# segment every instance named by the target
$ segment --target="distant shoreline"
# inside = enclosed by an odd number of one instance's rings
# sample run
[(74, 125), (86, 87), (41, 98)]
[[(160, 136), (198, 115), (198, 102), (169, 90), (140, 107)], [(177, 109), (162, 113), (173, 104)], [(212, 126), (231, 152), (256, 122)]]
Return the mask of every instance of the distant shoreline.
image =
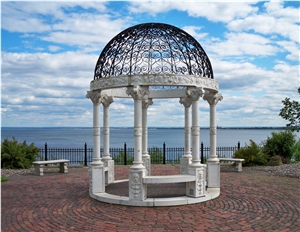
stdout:
[[(225, 130), (228, 129), (233, 129), (240, 130), (238, 129), (251, 130), (266, 130), (264, 129), (273, 130), (284, 130), (288, 128), (284, 127), (258, 127), (260, 126), (254, 127), (219, 127), (218, 125), (217, 129)], [(1, 127), (1, 129), (61, 129), (92, 129), (92, 127), (7, 127), (3, 126), (5, 127)], [(148, 127), (148, 129), (184, 129), (184, 127)], [(112, 129), (133, 129), (133, 127), (109, 127)], [(200, 129), (209, 129), (209, 127), (200, 127)], [(99, 127), (102, 128), (104, 127)]]

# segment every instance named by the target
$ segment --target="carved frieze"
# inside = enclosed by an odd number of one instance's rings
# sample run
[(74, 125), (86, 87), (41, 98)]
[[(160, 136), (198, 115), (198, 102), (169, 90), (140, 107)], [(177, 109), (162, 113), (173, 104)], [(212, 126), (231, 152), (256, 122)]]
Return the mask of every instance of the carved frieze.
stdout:
[(213, 90), (218, 91), (219, 87), (219, 83), (215, 80), (210, 78), (192, 75), (170, 74), (143, 74), (141, 75), (122, 75), (111, 77), (100, 78), (92, 81), (90, 84), (90, 89), (93, 90), (124, 87), (133, 86), (170, 86), (190, 86), (207, 88)]

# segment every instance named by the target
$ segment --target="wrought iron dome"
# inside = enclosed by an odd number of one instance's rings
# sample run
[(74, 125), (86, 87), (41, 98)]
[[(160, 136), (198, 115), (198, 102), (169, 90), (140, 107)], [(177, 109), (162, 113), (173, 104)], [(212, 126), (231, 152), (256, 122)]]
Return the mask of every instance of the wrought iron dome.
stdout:
[(147, 23), (134, 26), (124, 30), (117, 35), (105, 46), (98, 59), (95, 69), (94, 76), (94, 80), (101, 78), (113, 77), (125, 75), (161, 74), (165, 74), (174, 75), (178, 74), (185, 75), (190, 75), (209, 78), (213, 79), (213, 70), (209, 58), (199, 43), (190, 35), (186, 32), (174, 26), (161, 23)]

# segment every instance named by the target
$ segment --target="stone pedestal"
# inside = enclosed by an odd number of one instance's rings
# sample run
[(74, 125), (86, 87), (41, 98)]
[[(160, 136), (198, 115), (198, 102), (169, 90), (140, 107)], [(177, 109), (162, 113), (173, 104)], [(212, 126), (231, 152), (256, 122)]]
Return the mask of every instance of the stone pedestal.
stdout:
[(147, 197), (147, 185), (143, 183), (142, 178), (146, 176), (146, 169), (132, 169), (130, 170), (129, 179), (129, 200), (132, 201), (142, 201), (146, 199)]
[(188, 168), (191, 162), (191, 157), (182, 157), (180, 160), (180, 174), (188, 174)]
[(206, 168), (204, 165), (200, 167), (189, 167), (188, 170), (188, 174), (191, 175), (195, 175), (196, 177), (196, 181), (194, 182), (187, 182), (186, 185), (186, 195), (188, 196), (198, 198), (196, 197), (201, 197), (205, 196), (206, 190)]
[(110, 159), (111, 160), (103, 160), (104, 165), (105, 169), (105, 185), (107, 185), (114, 182), (114, 160)]
[(95, 165), (91, 164), (89, 168), (90, 182), (90, 187), (89, 185), (90, 191), (90, 193), (94, 194), (99, 193), (105, 192), (105, 179), (104, 166), (103, 164), (98, 165), (98, 164)]
[(220, 164), (218, 160), (212, 160), (208, 159), (207, 162), (207, 187), (210, 188), (220, 188)]
[(150, 155), (144, 155), (142, 156), (143, 166), (145, 166), (146, 170), (146, 176), (152, 175), (151, 174), (151, 160)]

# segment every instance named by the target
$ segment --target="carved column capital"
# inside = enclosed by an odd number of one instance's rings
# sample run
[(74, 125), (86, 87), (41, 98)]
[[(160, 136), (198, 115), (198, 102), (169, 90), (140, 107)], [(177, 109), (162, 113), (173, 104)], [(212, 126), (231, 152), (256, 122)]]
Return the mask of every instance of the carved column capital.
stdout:
[(223, 96), (221, 94), (213, 93), (209, 91), (206, 91), (203, 97), (203, 100), (209, 101), (207, 102), (211, 105), (215, 105), (219, 102), (217, 101), (221, 101), (223, 98)]
[(192, 98), (190, 96), (186, 95), (185, 97), (180, 97), (179, 103), (184, 105), (185, 108), (189, 108), (191, 106), (192, 102)]
[(145, 95), (149, 95), (149, 91), (147, 87), (135, 86), (133, 87), (128, 87), (126, 91), (127, 95), (131, 95), (134, 100), (141, 100), (143, 99)]
[(102, 103), (104, 107), (109, 107), (110, 104), (114, 102), (113, 97), (111, 96), (106, 95), (108, 94), (103, 94), (101, 97), (101, 103)]
[(191, 97), (192, 101), (198, 101), (200, 97), (202, 97), (204, 93), (204, 92), (203, 88), (188, 88), (186, 92), (187, 96)]
[(146, 98), (148, 99), (143, 99), (142, 104), (142, 109), (147, 109), (151, 104), (152, 106), (153, 102), (152, 98)]
[(100, 104), (101, 102), (101, 92), (99, 91), (87, 91), (86, 98), (92, 99), (90, 100), (95, 104)]

